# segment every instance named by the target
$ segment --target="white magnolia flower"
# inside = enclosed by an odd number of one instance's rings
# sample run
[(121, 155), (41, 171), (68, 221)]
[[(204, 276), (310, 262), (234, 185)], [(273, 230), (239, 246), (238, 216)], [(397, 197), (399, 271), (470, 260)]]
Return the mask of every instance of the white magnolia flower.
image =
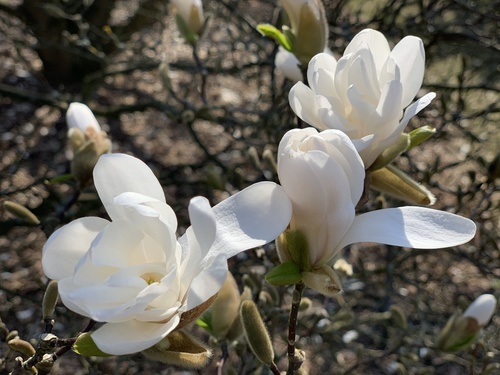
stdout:
[(488, 323), (496, 309), (496, 298), (491, 294), (483, 294), (476, 299), (466, 310), (463, 315), (463, 317), (470, 317), (476, 319), (480, 327), (484, 326)]
[[(318, 269), (326, 265), (333, 266), (335, 255), (344, 247), (350, 244), (362, 242), (373, 242), (405, 247), (428, 249), (454, 246), (468, 241), (475, 235), (475, 224), (470, 220), (450, 213), (419, 207), (388, 208), (362, 214), (355, 216), (355, 207), (363, 192), (365, 172), (363, 164), (352, 142), (343, 132), (331, 129), (319, 133), (315, 128), (293, 129), (286, 133), (279, 145), (278, 156), (278, 173), (281, 184), (292, 201), (293, 211), (289, 229), (301, 231), (307, 239), (310, 265), (313, 270)], [(282, 261), (289, 259), (280, 251)]]
[(122, 154), (109, 154), (101, 157), (94, 170), (94, 183), (111, 221), (96, 217), (87, 217), (75, 220), (56, 231), (48, 240), (43, 249), (42, 264), (47, 277), (58, 280), (61, 300), (69, 309), (97, 321), (106, 323), (91, 335), (97, 345), (105, 353), (120, 355), (137, 352), (153, 346), (179, 326), (184, 312), (207, 308), (225, 280), (227, 272), (227, 258), (245, 250), (262, 245), (273, 240), (287, 227), (291, 214), (291, 203), (280, 186), (270, 182), (256, 183), (212, 208), (204, 197), (193, 198), (189, 206), (189, 214), (192, 225), (180, 239), (176, 239), (177, 220), (173, 210), (166, 203), (162, 188), (151, 170), (141, 160)]
[(339, 129), (346, 133), (354, 142), (367, 168), (373, 163), (380, 153), (394, 143), (399, 138), (410, 119), (429, 104), (436, 94), (430, 93), (409, 105), (422, 85), (425, 61), (425, 53), (421, 39), (413, 36), (404, 37), (391, 51), (386, 38), (378, 31), (367, 29), (357, 34), (347, 47), (342, 58), (338, 60), (324, 53), (316, 55), (309, 63), (307, 75), (309, 87), (300, 82), (293, 87), (289, 95), (289, 102), (295, 113), (304, 121), (320, 130), (331, 129)]
[(112, 146), (111, 142), (106, 133), (101, 128), (91, 109), (84, 104), (75, 102), (71, 103), (66, 113), (66, 120), (68, 127), (68, 137), (72, 153), (70, 157), (71, 161), (71, 171), (75, 179), (83, 185), (87, 184), (91, 180), (93, 169), (99, 157), (103, 154), (111, 152)]
[(202, 2), (201, 0), (171, 0), (172, 4), (174, 5), (178, 15), (180, 16), (185, 23), (189, 31), (195, 34), (199, 34), (203, 26), (204, 22), (204, 18)]

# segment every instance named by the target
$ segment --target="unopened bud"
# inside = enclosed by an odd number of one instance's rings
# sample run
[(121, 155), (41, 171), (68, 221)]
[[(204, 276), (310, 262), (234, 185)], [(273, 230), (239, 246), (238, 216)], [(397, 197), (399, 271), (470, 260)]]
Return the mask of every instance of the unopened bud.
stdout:
[(407, 319), (405, 314), (401, 308), (399, 306), (395, 305), (391, 305), (389, 309), (389, 310), (391, 314), (391, 320), (394, 325), (402, 329), (406, 329), (407, 327)]
[(9, 342), (11, 340), (16, 339), (14, 338), (19, 338), (19, 335), (17, 330), (13, 330), (9, 332), (6, 337), (6, 341)]
[(277, 174), (277, 165), (273, 152), (269, 149), (265, 149), (262, 155), (263, 160), (267, 163), (268, 167), (271, 168), (272, 172), (275, 174)]
[(39, 373), (45, 374), (49, 374), (53, 367), (54, 363), (54, 358), (52, 354), (44, 354), (41, 361), (36, 364), (35, 366)]
[(28, 342), (19, 338), (15, 338), (13, 339), (8, 341), (8, 344), (9, 348), (24, 355), (24, 356), (29, 357), (33, 356), (36, 352), (32, 345)]
[(237, 318), (240, 304), (240, 295), (238, 287), (234, 278), (230, 272), (228, 272), (226, 279), (215, 300), (211, 307), (212, 314), (211, 327), (214, 334), (218, 337), (224, 337), (235, 319)]
[(271, 365), (274, 360), (274, 352), (270, 338), (261, 316), (256, 305), (253, 301), (244, 301), (241, 306), (240, 313), (246, 337), (251, 349), (257, 358), (264, 364)]
[(252, 146), (247, 150), (247, 154), (251, 162), (253, 167), (259, 170), (263, 169), (262, 168), (257, 150), (256, 149), (254, 146)]
[(55, 280), (53, 280), (48, 283), (43, 299), (42, 304), (42, 309), (43, 321), (51, 318), (53, 314), (59, 297), (58, 292), (58, 282)]
[(311, 299), (307, 298), (308, 297), (303, 297), (301, 300), (299, 307), (299, 311), (302, 312), (304, 312), (308, 310), (312, 307), (312, 303)]
[(427, 189), (412, 179), (399, 169), (391, 165), (387, 165), (386, 167), (371, 172), (371, 185), (374, 189), (411, 203), (422, 205), (433, 205), (436, 199), (434, 195)]
[(480, 327), (484, 327), (488, 323), (492, 316), (495, 311), (497, 302), (495, 297), (491, 294), (483, 294), (476, 299), (465, 311), (463, 315), (465, 317), (470, 317), (475, 319)]
[(295, 38), (293, 48), (293, 52), (303, 66), (307, 67), (310, 60), (317, 54), (323, 52), (327, 44), (328, 32), (328, 26), (326, 21), (325, 10), (321, 0), (306, 1), (301, 7), (298, 28), (295, 32)]
[(36, 225), (40, 224), (39, 219), (27, 208), (15, 202), (11, 201), (4, 201), (4, 207), (9, 213), (31, 225)]

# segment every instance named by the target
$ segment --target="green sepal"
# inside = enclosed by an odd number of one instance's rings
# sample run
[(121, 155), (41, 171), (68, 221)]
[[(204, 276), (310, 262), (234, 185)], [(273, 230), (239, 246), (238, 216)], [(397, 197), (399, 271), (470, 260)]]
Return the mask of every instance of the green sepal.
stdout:
[(381, 153), (370, 167), (371, 172), (382, 168), (389, 164), (402, 153), (406, 151), (410, 145), (410, 136), (404, 132), (395, 142)]
[(211, 310), (207, 311), (200, 317), (195, 321), (197, 325), (205, 330), (210, 333), (214, 332), (213, 331), (211, 324), (212, 317)]
[(272, 269), (266, 274), (265, 279), (271, 284), (276, 286), (280, 286), (296, 284), (302, 280), (302, 275), (300, 269), (298, 265), (291, 261), (287, 261), (277, 266)]
[(178, 14), (176, 14), (175, 18), (179, 30), (181, 34), (189, 44), (194, 45), (199, 40), (199, 36), (191, 31), (190, 31), (188, 26), (183, 18)]
[(408, 150), (409, 150), (423, 142), (432, 136), (436, 131), (436, 129), (426, 125), (419, 128), (413, 130), (409, 133), (410, 143), (407, 149)]
[(287, 36), (274, 26), (270, 24), (258, 24), (257, 29), (262, 35), (273, 39), (288, 51), (292, 51), (292, 45), (291, 41), (287, 37)]
[(95, 343), (90, 334), (92, 333), (86, 332), (79, 335), (76, 341), (73, 345), (73, 351), (78, 354), (84, 356), (95, 356), (104, 357), (111, 356), (111, 354), (108, 354), (100, 350)]

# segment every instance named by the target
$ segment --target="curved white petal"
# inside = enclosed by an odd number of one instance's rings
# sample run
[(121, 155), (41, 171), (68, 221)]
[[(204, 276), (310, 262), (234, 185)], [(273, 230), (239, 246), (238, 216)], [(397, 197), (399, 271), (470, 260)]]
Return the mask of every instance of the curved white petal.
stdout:
[(289, 103), (292, 109), (297, 116), (310, 125), (317, 127), (319, 129), (325, 129), (325, 127), (318, 115), (318, 106), (315, 97), (315, 93), (311, 89), (301, 82), (297, 82), (290, 91), (289, 96)]
[(100, 157), (94, 169), (94, 182), (100, 198), (108, 213), (112, 220), (118, 219), (124, 216), (122, 206), (116, 205), (114, 201), (115, 197), (126, 192), (133, 192), (154, 198), (162, 202), (166, 202), (163, 190), (158, 180), (148, 166), (140, 160), (134, 157), (124, 154), (105, 154)]
[(151, 347), (159, 342), (175, 329), (179, 322), (180, 318), (177, 314), (166, 323), (154, 323), (140, 322), (136, 320), (132, 320), (122, 323), (108, 323), (104, 325), (90, 335), (100, 350), (106, 353), (116, 355), (122, 355), (136, 353)]
[(280, 46), (275, 58), (275, 65), (277, 69), (288, 79), (293, 82), (303, 81), (302, 73), (299, 66), (300, 62), (293, 53), (286, 50)]
[(425, 66), (425, 52), (422, 40), (420, 38), (413, 36), (405, 36), (394, 48), (389, 55), (393, 58), (400, 70), (400, 75), (403, 88), (402, 101), (402, 108), (403, 108), (409, 105), (419, 90), (423, 81)]
[(477, 320), (477, 321), (480, 326), (484, 326), (488, 323), (496, 309), (497, 299), (491, 294), (483, 294), (476, 299), (465, 311), (463, 315), (465, 317), (471, 317)]
[(412, 117), (419, 113), (423, 109), (430, 104), (430, 103), (436, 96), (435, 92), (430, 92), (422, 97), (412, 104), (405, 110), (404, 115), (398, 126), (398, 130), (402, 132)]
[(66, 121), (69, 128), (79, 128), (84, 134), (87, 128), (91, 128), (95, 129), (97, 133), (101, 132), (101, 128), (97, 120), (92, 112), (89, 107), (82, 103), (74, 102), (70, 104), (66, 113)]
[(340, 247), (359, 242), (374, 242), (397, 246), (426, 249), (443, 248), (463, 244), (474, 237), (476, 229), (475, 223), (468, 219), (454, 214), (421, 207), (402, 207), (396, 208), (382, 209), (357, 216), (341, 242)]
[(216, 236), (216, 230), (217, 228), (215, 215), (207, 199), (200, 196), (191, 199), (188, 210), (189, 210), (189, 215), (192, 228), (200, 249), (200, 258), (204, 258), (214, 241)]
[(222, 253), (228, 258), (248, 249), (261, 246), (275, 239), (287, 226), (290, 221), (292, 210), (291, 202), (282, 187), (272, 182), (261, 182), (252, 185), (218, 204), (213, 209), (217, 224), (217, 232), (215, 241), (207, 256), (210, 257)]
[(205, 302), (214, 295), (219, 292), (226, 278), (228, 269), (227, 259), (224, 254), (219, 254), (208, 262), (204, 268), (192, 281), (187, 297), (186, 304), (186, 312)]
[(57, 280), (72, 276), (76, 265), (89, 248), (92, 242), (101, 230), (102, 231), (110, 222), (104, 219), (95, 217), (88, 217), (75, 220), (59, 229), (50, 236), (43, 248), (42, 265), (45, 275), (49, 278)]
[(390, 47), (384, 35), (378, 31), (371, 29), (364, 29), (353, 38), (346, 48), (344, 55), (353, 54), (365, 46), (369, 46), (370, 51), (373, 55), (374, 62), (377, 70), (377, 75), (379, 75), (386, 60), (390, 53)]

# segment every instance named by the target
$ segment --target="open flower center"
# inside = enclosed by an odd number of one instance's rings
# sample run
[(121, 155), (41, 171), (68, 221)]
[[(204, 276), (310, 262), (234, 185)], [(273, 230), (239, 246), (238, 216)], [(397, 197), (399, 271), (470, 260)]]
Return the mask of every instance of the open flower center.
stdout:
[(158, 282), (162, 279), (162, 275), (160, 273), (154, 272), (149, 272), (142, 275), (141, 276), (142, 279), (146, 281), (148, 285), (150, 285), (156, 282)]

